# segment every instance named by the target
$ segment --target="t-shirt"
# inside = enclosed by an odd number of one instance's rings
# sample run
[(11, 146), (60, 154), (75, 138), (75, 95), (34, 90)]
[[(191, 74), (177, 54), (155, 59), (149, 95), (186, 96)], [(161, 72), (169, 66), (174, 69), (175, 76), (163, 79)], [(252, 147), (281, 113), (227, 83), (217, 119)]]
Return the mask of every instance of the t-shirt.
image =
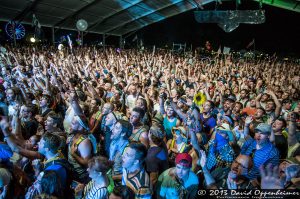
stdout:
[(1, 102), (0, 103), (1, 114), (4, 116), (8, 116), (8, 106), (5, 104), (7, 103)]
[(263, 119), (265, 123), (269, 120), (268, 119), (272, 118), (276, 119), (275, 115), (275, 111), (273, 111), (269, 113), (266, 113)]
[(196, 174), (190, 170), (189, 173), (188, 179), (184, 182), (180, 180), (176, 177), (175, 172), (176, 168), (174, 167), (165, 171), (159, 176), (157, 186), (157, 197), (158, 199), (165, 198), (179, 198), (184, 199), (191, 198), (196, 198), (199, 183), (198, 178)]
[(122, 185), (125, 185), (131, 189), (135, 194), (135, 199), (150, 199), (152, 194), (152, 190), (150, 178), (146, 171), (143, 169), (142, 169), (137, 173), (133, 176), (131, 178), (126, 170), (127, 169), (123, 169), (122, 181)]
[(256, 108), (247, 107), (243, 109), (242, 112), (242, 113), (246, 113), (248, 116), (252, 116), (255, 115), (255, 114), (257, 110)]
[(163, 126), (166, 133), (167, 140), (172, 139), (173, 137), (172, 132), (171, 132), (173, 127), (175, 127), (177, 122), (177, 118), (173, 118), (173, 119), (171, 122), (166, 116), (163, 121)]
[(84, 190), (84, 194), (83, 199), (107, 199), (108, 197), (108, 192), (107, 187), (100, 187), (96, 185), (94, 180), (92, 180), (85, 186)]
[(56, 172), (56, 173), (60, 178), (61, 184), (63, 188), (66, 188), (67, 180), (67, 174), (66, 167), (65, 169), (62, 165), (56, 164), (54, 164), (49, 166), (44, 170), (51, 170)]
[(265, 143), (263, 147), (262, 148), (257, 150), (256, 147), (256, 140), (255, 140), (251, 138), (245, 142), (241, 149), (241, 154), (251, 156), (253, 159), (254, 166), (253, 167), (248, 174), (247, 178), (252, 179), (254, 179), (260, 176), (259, 171), (260, 166), (262, 165), (266, 166), (270, 163), (274, 166), (278, 166), (279, 164), (279, 153), (276, 147), (270, 142)]
[(128, 140), (121, 141), (117, 142), (114, 140), (113, 140), (110, 145), (109, 158), (110, 160), (114, 161), (114, 163), (112, 171), (112, 175), (118, 175), (122, 174), (123, 169), (122, 164), (122, 155), (123, 153), (126, 149), (126, 147), (128, 144), (129, 143)]
[(12, 116), (11, 117), (15, 114), (16, 110), (14, 107), (16, 106), (16, 103), (13, 103), (9, 105), (8, 108), (8, 116)]
[(287, 158), (288, 148), (288, 142), (285, 136), (281, 134), (282, 135), (275, 135), (275, 145), (278, 150), (280, 155), (280, 159), (285, 159)]
[(135, 107), (135, 103), (137, 99), (138, 98), (132, 95), (128, 95), (126, 99), (126, 103), (125, 103), (127, 107), (131, 110)]
[(211, 129), (215, 128), (216, 124), (216, 120), (215, 118), (211, 116), (208, 118), (204, 118), (202, 113), (201, 115), (200, 113), (200, 121), (202, 121), (203, 125), (202, 131), (207, 135), (208, 135)]
[(149, 148), (148, 151), (146, 159), (146, 168), (147, 172), (151, 173), (152, 172), (158, 172), (158, 176), (159, 175), (168, 168), (168, 154), (166, 146), (164, 142), (162, 147), (155, 146)]

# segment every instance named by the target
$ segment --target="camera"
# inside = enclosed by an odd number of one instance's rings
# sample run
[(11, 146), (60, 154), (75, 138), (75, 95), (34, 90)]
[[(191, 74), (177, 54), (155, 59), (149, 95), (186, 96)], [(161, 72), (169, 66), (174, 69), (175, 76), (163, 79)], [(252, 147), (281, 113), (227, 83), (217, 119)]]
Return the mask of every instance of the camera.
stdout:
[(166, 99), (167, 98), (167, 94), (164, 92), (163, 92), (158, 96), (161, 98)]

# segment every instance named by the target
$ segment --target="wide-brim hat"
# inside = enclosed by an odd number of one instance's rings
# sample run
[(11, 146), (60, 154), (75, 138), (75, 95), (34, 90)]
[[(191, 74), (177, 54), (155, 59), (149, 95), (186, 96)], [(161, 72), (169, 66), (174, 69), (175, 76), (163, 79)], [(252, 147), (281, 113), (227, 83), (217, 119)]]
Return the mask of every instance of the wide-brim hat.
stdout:
[(176, 132), (177, 131), (179, 131), (181, 136), (185, 138), (187, 138), (187, 133), (184, 127), (182, 126), (178, 126), (180, 127), (173, 127), (172, 129), (172, 133), (175, 138)]

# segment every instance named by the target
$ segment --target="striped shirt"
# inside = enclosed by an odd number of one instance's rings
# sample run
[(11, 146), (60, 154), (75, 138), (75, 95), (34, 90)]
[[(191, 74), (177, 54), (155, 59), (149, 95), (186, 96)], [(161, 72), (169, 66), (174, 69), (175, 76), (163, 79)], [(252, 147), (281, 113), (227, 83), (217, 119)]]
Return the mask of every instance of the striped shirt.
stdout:
[(251, 156), (253, 159), (254, 166), (253, 167), (248, 174), (247, 178), (252, 179), (254, 179), (260, 176), (259, 169), (261, 165), (265, 166), (271, 163), (274, 167), (279, 165), (279, 154), (278, 150), (271, 142), (267, 142), (262, 148), (257, 150), (256, 147), (256, 142), (254, 139), (250, 139), (246, 141), (242, 147), (241, 152), (241, 154)]
[(96, 185), (94, 180), (92, 180), (85, 186), (84, 190), (84, 194), (83, 199), (108, 199), (108, 192), (107, 187), (100, 187)]
[(129, 175), (125, 168), (124, 170), (123, 168), (122, 185), (125, 185), (135, 192), (135, 199), (151, 199), (152, 190), (150, 178), (148, 174), (144, 169), (142, 169), (137, 173), (133, 176), (131, 177), (127, 176)]

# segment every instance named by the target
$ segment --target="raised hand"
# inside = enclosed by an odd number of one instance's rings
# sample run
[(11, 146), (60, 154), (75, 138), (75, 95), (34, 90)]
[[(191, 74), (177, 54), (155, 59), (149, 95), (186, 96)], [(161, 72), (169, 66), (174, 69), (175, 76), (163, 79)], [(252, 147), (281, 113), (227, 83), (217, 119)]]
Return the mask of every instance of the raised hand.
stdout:
[(207, 159), (205, 152), (206, 151), (200, 150), (201, 157), (200, 158), (197, 162), (197, 164), (201, 166), (203, 169), (206, 165)]
[(283, 189), (284, 187), (283, 181), (280, 179), (279, 174), (279, 170), (277, 166), (273, 168), (271, 168), (271, 164), (268, 164), (266, 168), (260, 167), (261, 179), (261, 189)]
[(230, 171), (227, 178), (227, 185), (228, 189), (237, 189), (237, 186), (236, 181), (233, 180), (233, 175), (236, 175), (234, 174)]
[(268, 117), (267, 124), (272, 125), (274, 122), (274, 116), (271, 116), (269, 119)]
[(253, 117), (251, 116), (247, 116), (249, 117), (246, 117), (245, 121), (245, 125), (248, 126), (252, 123), (253, 119)]
[(0, 195), (0, 199), (5, 199), (7, 196), (8, 189), (8, 185), (4, 185), (6, 186), (3, 186), (3, 189)]
[(9, 124), (6, 119), (2, 118), (0, 122), (0, 127), (2, 130), (2, 132), (9, 127)]
[(74, 190), (75, 194), (75, 196), (81, 196), (85, 186), (84, 184), (79, 183)]

